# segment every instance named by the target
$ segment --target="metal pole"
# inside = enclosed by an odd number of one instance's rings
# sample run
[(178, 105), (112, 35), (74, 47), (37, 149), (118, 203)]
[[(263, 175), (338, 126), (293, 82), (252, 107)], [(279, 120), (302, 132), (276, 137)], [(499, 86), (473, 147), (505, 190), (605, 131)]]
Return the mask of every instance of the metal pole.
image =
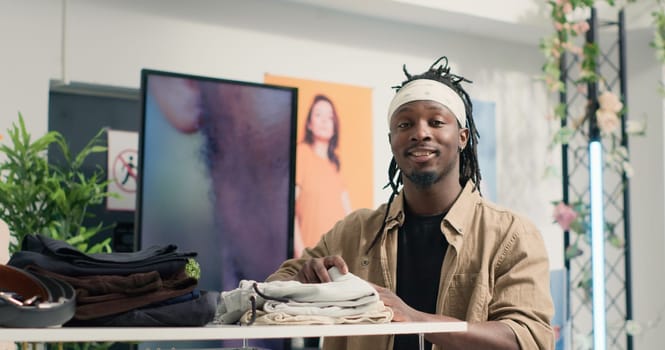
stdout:
[[(632, 291), (630, 241), (630, 200), (629, 181), (624, 171), (622, 175), (623, 186), (623, 207), (624, 229), (624, 259), (625, 277), (626, 315), (626, 320), (632, 319)], [(625, 107), (627, 104), (626, 48), (625, 14), (623, 9), (618, 13), (619, 49), (619, 75), (620, 91), (623, 101)], [(621, 121), (621, 131), (622, 133), (621, 144), (628, 152), (628, 136), (626, 132), (626, 125), (627, 115), (624, 111)], [(633, 336), (627, 333), (627, 350), (633, 350)]]
[[(562, 163), (562, 193), (563, 202), (567, 205), (569, 205), (569, 178), (568, 155), (568, 151), (569, 147), (567, 143), (562, 143), (561, 147)], [(567, 318), (571, 318), (570, 297), (570, 263), (569, 259), (564, 259), (566, 287), (565, 294), (566, 297), (565, 314)], [(562, 53), (560, 57), (560, 80), (565, 88), (568, 77), (567, 62), (567, 54)], [(562, 89), (564, 90), (559, 92), (559, 102), (565, 106), (564, 117), (560, 122), (562, 128), (567, 126), (568, 112), (567, 89)], [(570, 245), (570, 231), (566, 230), (564, 233), (564, 249), (567, 249)], [(564, 322), (565, 324), (568, 320), (566, 318)]]

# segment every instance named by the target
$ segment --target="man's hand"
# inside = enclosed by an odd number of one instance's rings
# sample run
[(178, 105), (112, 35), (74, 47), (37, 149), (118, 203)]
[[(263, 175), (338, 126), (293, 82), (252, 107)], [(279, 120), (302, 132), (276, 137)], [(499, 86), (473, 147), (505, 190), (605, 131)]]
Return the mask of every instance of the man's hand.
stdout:
[(394, 293), (388, 289), (374, 284), (372, 284), (377, 291), (381, 300), (385, 306), (391, 308), (393, 311), (393, 322), (408, 322), (423, 321), (424, 313), (417, 311), (408, 305)]
[(332, 282), (327, 270), (331, 267), (336, 266), (342, 274), (348, 273), (348, 268), (345, 262), (341, 256), (336, 255), (334, 256), (329, 256), (321, 258), (313, 258), (307, 261), (297, 274), (294, 279), (302, 283), (315, 283)]

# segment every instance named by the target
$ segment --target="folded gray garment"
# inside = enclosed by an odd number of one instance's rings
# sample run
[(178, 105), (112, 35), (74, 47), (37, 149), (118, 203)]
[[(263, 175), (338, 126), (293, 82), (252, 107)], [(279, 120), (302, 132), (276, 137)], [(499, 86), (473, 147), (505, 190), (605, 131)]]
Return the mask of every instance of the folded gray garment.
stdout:
[(213, 322), (215, 324), (232, 324), (237, 323), (245, 312), (252, 309), (252, 298), (255, 298), (257, 308), (263, 305), (264, 300), (256, 295), (256, 294), (251, 288), (239, 288), (229, 291), (221, 292), (217, 306), (217, 310)]
[[(369, 283), (350, 273), (341, 274), (335, 266), (328, 270), (333, 282), (321, 283), (303, 283), (296, 281), (277, 281), (258, 283), (254, 281), (243, 280), (235, 290), (221, 292), (216, 315), (213, 323), (222, 324), (237, 323), (245, 312), (252, 309), (252, 301), (254, 300), (256, 309), (263, 309), (265, 298), (288, 304), (287, 310), (293, 309), (300, 310), (307, 309), (307, 313), (311, 314), (313, 309), (317, 307), (323, 308), (338, 307), (347, 309), (344, 314), (356, 314), (361, 312), (363, 306), (377, 302), (379, 298), (375, 290)], [(258, 293), (253, 289), (255, 284), (260, 293)], [(268, 309), (275, 309), (273, 305)], [(285, 309), (281, 308), (281, 313)]]

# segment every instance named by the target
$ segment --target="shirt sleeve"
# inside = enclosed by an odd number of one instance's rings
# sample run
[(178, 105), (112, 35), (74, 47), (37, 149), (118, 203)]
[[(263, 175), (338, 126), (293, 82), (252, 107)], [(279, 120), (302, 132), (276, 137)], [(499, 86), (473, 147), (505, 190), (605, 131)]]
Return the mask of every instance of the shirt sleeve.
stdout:
[(502, 244), (499, 259), (495, 268), (495, 294), (489, 306), (489, 319), (505, 323), (513, 330), (521, 349), (540, 349), (549, 350), (554, 349), (554, 333), (550, 324), (554, 309), (549, 286), (549, 264), (547, 252), (541, 236), (537, 229), (532, 225), (521, 222)]
[(326, 235), (325, 234), (315, 247), (304, 249), (302, 257), (286, 260), (279, 268), (276, 272), (267, 277), (266, 282), (281, 280), (290, 280), (295, 276), (305, 263), (308, 260), (312, 258), (318, 258), (330, 255), (325, 239)]

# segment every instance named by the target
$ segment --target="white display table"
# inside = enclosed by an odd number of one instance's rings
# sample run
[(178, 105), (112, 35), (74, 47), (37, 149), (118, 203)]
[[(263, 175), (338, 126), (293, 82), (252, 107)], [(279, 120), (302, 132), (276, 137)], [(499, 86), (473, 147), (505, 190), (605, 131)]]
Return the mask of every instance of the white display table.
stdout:
[(416, 334), (467, 331), (467, 322), (392, 322), (381, 324), (306, 325), (271, 325), (267, 326), (259, 325), (247, 326), (225, 325), (213, 325), (202, 327), (73, 327), (51, 328), (0, 328), (0, 341), (27, 342), (90, 342), (94, 341), (111, 342), (136, 341), (167, 341), (247, 339), (284, 338), (336, 336), (378, 335), (393, 334)]

